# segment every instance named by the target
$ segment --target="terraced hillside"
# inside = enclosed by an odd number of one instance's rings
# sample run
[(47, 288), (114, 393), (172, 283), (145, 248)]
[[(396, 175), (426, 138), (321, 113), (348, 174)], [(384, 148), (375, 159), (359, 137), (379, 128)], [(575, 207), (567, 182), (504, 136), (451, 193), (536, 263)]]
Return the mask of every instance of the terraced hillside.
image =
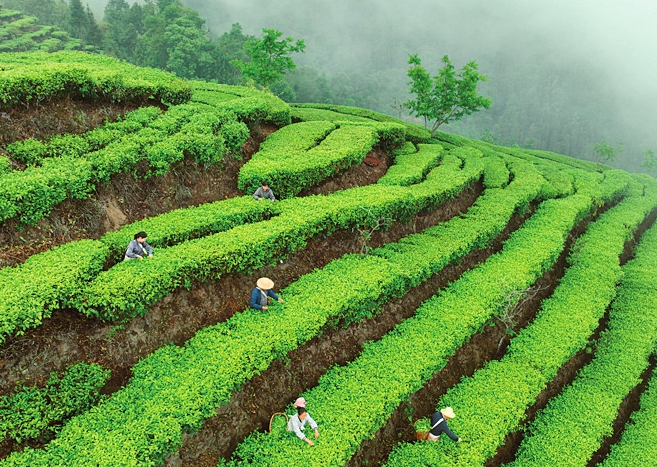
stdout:
[[(0, 260), (0, 439), (0, 466), (145, 466), (290, 465), (290, 460), (316, 465), (613, 465), (627, 458), (641, 459), (657, 432), (646, 420), (653, 409), (656, 324), (657, 180), (562, 155), (497, 146), (440, 132), (433, 140), (424, 129), (365, 109), (309, 104), (290, 106), (272, 96), (249, 88), (180, 80), (156, 70), (138, 69), (110, 59), (69, 52), (51, 55), (3, 54), (0, 61), (10, 72), (0, 76), (0, 94), (11, 123), (0, 151)], [(65, 132), (45, 125), (30, 133), (36, 101), (42, 114), (62, 108), (111, 109), (103, 122), (90, 118)], [(293, 413), (291, 402), (303, 395), (321, 433), (312, 448), (285, 430), (276, 412)], [(416, 442), (415, 429), (428, 429), (428, 416), (448, 404), (458, 414), (449, 426), (466, 441)], [(284, 303), (273, 302), (266, 311), (249, 309), (248, 298), (258, 276), (272, 277)], [(156, 254), (141, 261), (121, 261), (128, 242), (143, 229)], [(278, 200), (255, 201), (250, 193), (268, 179)]]
[(80, 40), (70, 37), (68, 33), (55, 26), (40, 25), (36, 17), (24, 15), (21, 11), (4, 8), (0, 3), (0, 52), (15, 52), (38, 51), (53, 52), (61, 50), (84, 50)]

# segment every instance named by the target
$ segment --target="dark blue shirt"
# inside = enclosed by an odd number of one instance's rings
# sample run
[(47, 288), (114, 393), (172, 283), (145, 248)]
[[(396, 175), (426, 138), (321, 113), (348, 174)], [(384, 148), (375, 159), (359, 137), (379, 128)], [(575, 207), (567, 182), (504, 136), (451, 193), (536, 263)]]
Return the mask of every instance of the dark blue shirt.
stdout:
[[(251, 308), (260, 309), (267, 304), (266, 298), (263, 295), (262, 291), (255, 286), (251, 294), (250, 303)], [(274, 292), (270, 289), (265, 292), (267, 296), (271, 297), (276, 300), (280, 299)]]
[(440, 412), (436, 412), (432, 415), (431, 422), (431, 426), (434, 426), (441, 418), (444, 420), (439, 423), (432, 429), (430, 431), (431, 434), (435, 436), (440, 436), (444, 432), (448, 436), (455, 441), (458, 441), (458, 437), (451, 431), (447, 425), (446, 421), (443, 416)]

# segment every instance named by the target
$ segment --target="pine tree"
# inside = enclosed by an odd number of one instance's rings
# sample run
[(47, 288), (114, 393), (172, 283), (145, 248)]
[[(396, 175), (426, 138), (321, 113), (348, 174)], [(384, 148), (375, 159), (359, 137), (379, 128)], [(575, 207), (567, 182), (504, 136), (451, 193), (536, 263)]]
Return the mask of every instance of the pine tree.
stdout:
[(99, 48), (102, 46), (102, 31), (96, 21), (95, 17), (88, 4), (87, 3), (86, 9), (87, 25), (85, 38), (87, 43)]
[(86, 25), (88, 20), (87, 15), (83, 6), (81, 0), (69, 0), (69, 8), (70, 12), (69, 14), (68, 31), (71, 37), (81, 39), (83, 47), (85, 43), (85, 35)]

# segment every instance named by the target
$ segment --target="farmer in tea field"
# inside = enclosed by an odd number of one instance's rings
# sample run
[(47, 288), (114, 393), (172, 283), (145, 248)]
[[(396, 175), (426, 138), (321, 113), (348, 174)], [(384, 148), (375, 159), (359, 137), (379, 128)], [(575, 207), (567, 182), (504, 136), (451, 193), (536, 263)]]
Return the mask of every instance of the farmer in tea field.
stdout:
[(262, 186), (257, 189), (253, 194), (253, 198), (259, 201), (262, 199), (270, 199), (272, 203), (275, 201), (275, 197), (272, 191), (269, 187), (269, 181), (263, 181)]
[(305, 409), (306, 403), (305, 398), (301, 397), (295, 401), (294, 406), (297, 410), (297, 414), (289, 418), (287, 429), (294, 432), (298, 438), (312, 446), (315, 445), (313, 441), (307, 438), (303, 432), (306, 423), (308, 423), (314, 431), (315, 438), (319, 437), (318, 427), (317, 423), (313, 420)]
[(151, 246), (146, 242), (147, 234), (143, 231), (142, 231), (134, 235), (134, 239), (130, 242), (126, 251), (124, 260), (128, 260), (135, 259), (143, 260), (144, 256), (153, 257), (153, 250)]
[(443, 432), (454, 441), (461, 442), (461, 438), (456, 436), (449, 428), (446, 421), (455, 417), (452, 407), (447, 407), (432, 415), (431, 422), (431, 428), (426, 439), (432, 441), (437, 441), (440, 436)]
[(270, 297), (283, 303), (283, 299), (273, 292), (274, 283), (271, 279), (264, 277), (257, 279), (256, 286), (251, 293), (250, 306), (255, 309), (267, 310)]

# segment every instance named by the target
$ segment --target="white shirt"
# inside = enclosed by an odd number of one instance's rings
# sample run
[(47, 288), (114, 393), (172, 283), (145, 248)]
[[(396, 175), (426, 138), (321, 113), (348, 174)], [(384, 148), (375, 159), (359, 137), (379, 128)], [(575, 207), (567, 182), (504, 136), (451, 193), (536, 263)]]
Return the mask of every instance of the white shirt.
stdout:
[(303, 441), (306, 437), (303, 432), (306, 423), (309, 423), (312, 429), (317, 430), (318, 426), (314, 420), (310, 416), (307, 412), (305, 418), (301, 421), (298, 414), (290, 417), (287, 427), (288, 431), (294, 431), (297, 437), (298, 437)]

